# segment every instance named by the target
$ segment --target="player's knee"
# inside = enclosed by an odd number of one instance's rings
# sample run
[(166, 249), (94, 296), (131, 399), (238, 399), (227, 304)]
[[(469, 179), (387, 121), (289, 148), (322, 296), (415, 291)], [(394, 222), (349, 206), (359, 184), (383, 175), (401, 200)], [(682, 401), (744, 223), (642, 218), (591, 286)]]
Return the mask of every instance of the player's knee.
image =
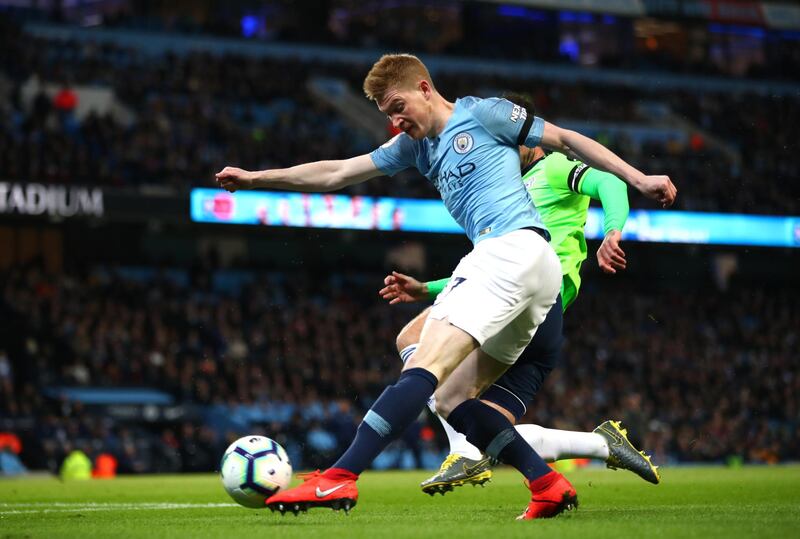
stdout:
[(418, 343), (418, 335), (413, 335), (408, 326), (406, 326), (399, 332), (396, 338), (396, 346), (398, 353), (402, 352), (404, 350), (408, 347), (414, 344)]
[(403, 327), (396, 337), (396, 345), (398, 352), (401, 352), (408, 347), (420, 342), (422, 328), (430, 308), (428, 308)]
[(436, 411), (442, 418), (447, 418), (454, 409), (464, 402), (475, 397), (474, 392), (465, 391), (466, 388), (455, 388), (452, 383), (448, 383), (435, 392), (435, 401)]

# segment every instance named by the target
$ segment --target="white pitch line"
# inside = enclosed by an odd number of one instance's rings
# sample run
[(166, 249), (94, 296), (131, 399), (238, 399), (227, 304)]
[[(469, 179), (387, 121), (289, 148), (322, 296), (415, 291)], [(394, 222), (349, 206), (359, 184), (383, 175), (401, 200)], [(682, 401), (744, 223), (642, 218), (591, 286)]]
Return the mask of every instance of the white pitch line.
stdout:
[(236, 504), (224, 503), (105, 503), (33, 502), (31, 503), (0, 503), (0, 515), (48, 513), (79, 512), (112, 511), (189, 509), (202, 508), (219, 508), (240, 507)]

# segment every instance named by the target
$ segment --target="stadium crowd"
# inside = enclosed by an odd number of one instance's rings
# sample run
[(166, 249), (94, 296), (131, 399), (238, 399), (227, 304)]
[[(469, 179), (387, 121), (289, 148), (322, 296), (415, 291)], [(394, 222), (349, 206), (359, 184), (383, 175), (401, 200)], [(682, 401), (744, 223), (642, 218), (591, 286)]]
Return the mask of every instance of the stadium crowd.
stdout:
[[(0, 429), (15, 432), (24, 442), (23, 462), (53, 469), (72, 448), (115, 454), (122, 472), (213, 470), (226, 444), (245, 433), (262, 431), (285, 444), (297, 467), (324, 466), (347, 445), (361, 416), (401, 365), (393, 344), (396, 334), (418, 306), (388, 307), (375, 294), (383, 275), (258, 274), (197, 268), (187, 273), (152, 269), (98, 268), (86, 272), (49, 275), (34, 265), (5, 272), (0, 307), (6, 325), (0, 343)], [(638, 443), (655, 453), (658, 462), (723, 462), (729, 459), (769, 463), (800, 458), (800, 379), (795, 368), (800, 312), (791, 292), (734, 286), (727, 292), (665, 288), (634, 292), (588, 286), (566, 317), (567, 340), (561, 364), (551, 375), (524, 421), (565, 429), (589, 430), (608, 417), (624, 419)], [(47, 390), (62, 387), (147, 387), (161, 390), (193, 414), (170, 422), (127, 421)], [(378, 465), (435, 466), (445, 447), (427, 418), (422, 418)]]
[[(208, 185), (221, 163), (235, 163), (245, 168), (275, 168), (320, 159), (340, 158), (370, 151), (376, 143), (350, 129), (336, 112), (310, 94), (305, 85), (312, 75), (346, 78), (357, 93), (366, 66), (303, 62), (197, 52), (183, 56), (169, 53), (153, 56), (138, 50), (106, 44), (34, 38), (6, 20), (0, 33), (0, 65), (8, 83), (0, 86), (0, 167), (7, 178), (29, 181), (116, 185), (163, 184), (182, 190), (194, 185)], [(752, 94), (650, 90), (513, 78), (443, 74), (436, 81), (444, 95), (496, 94), (506, 90), (530, 92), (535, 99), (538, 114), (553, 121), (588, 120), (647, 126), (654, 120), (635, 105), (655, 101), (701, 130), (686, 140), (633, 140), (625, 132), (601, 131), (594, 136), (644, 170), (669, 173), (681, 191), (677, 208), (690, 210), (780, 214), (796, 214), (800, 208), (800, 191), (789, 179), (799, 174), (797, 162), (789, 153), (798, 116), (797, 98)], [(68, 102), (56, 102), (41, 90), (44, 83), (60, 84), (66, 92), (73, 86), (98, 85), (109, 87), (133, 115), (127, 123), (111, 114), (91, 114), (78, 121)], [(372, 182), (348, 188), (353, 194), (436, 198), (438, 193), (416, 173), (407, 172), (392, 182)], [(37, 80), (40, 89), (29, 104), (23, 97), (23, 87)], [(720, 140), (739, 157), (733, 158), (708, 141), (708, 136)], [(648, 206), (648, 202), (633, 194), (633, 206)]]

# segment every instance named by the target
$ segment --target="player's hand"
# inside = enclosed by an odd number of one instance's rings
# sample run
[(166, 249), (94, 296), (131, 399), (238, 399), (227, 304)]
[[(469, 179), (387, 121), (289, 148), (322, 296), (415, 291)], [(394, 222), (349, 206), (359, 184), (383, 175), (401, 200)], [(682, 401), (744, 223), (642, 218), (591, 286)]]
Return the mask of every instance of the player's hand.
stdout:
[(626, 270), (626, 260), (624, 251), (618, 246), (621, 238), (621, 232), (617, 230), (613, 230), (606, 235), (600, 247), (597, 252), (597, 257), (599, 266), (605, 273), (614, 274), (619, 270)]
[(230, 192), (234, 192), (238, 190), (251, 189), (254, 187), (255, 173), (234, 167), (225, 167), (219, 172), (215, 174), (215, 180), (220, 187)]
[(383, 299), (389, 301), (390, 304), (404, 303), (409, 303), (424, 300), (427, 296), (424, 284), (412, 277), (393, 271), (391, 275), (387, 275), (384, 280), (385, 287), (380, 290), (379, 293)]
[(670, 206), (674, 203), (677, 193), (677, 189), (671, 181), (669, 177), (665, 175), (649, 175), (645, 177), (644, 182), (639, 186), (639, 190), (647, 197), (657, 201), (665, 208)]

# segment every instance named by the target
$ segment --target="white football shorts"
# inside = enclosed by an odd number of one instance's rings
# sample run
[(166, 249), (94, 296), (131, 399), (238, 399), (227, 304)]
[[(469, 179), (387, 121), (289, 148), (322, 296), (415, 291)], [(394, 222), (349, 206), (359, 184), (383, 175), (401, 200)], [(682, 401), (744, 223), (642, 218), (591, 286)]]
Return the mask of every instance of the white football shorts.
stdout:
[(533, 230), (520, 229), (498, 237), (489, 238), (478, 243), (473, 250), (461, 260), (455, 269), (448, 284), (435, 300), (429, 318), (445, 320), (468, 333), (479, 342), (485, 352), (502, 363), (510, 365), (517, 360), (534, 335), (537, 327), (542, 323), (560, 291), (562, 275), (560, 262), (554, 250), (545, 239)]

